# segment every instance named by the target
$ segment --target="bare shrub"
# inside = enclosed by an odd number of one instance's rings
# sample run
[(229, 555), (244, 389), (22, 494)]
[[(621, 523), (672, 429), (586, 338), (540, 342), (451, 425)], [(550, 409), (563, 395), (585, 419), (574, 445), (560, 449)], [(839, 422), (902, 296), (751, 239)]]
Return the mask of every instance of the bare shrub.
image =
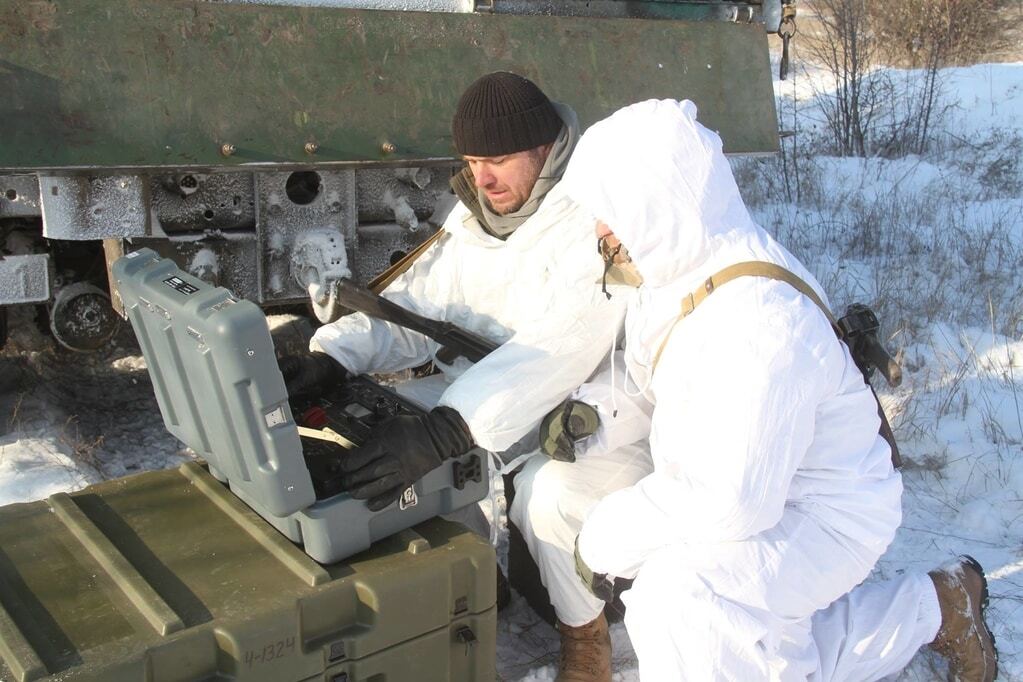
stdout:
[(77, 416), (72, 416), (67, 419), (62, 429), (59, 440), (70, 449), (71, 459), (77, 463), (85, 465), (97, 472), (104, 477), (102, 463), (97, 454), (105, 440), (103, 436), (88, 437), (83, 436)]
[[(968, 61), (998, 42), (1001, 25), (998, 8), (1003, 0), (904, 0), (882, 4), (867, 0), (814, 0), (812, 8), (820, 29), (801, 36), (803, 52), (813, 61), (823, 66), (834, 78), (834, 90), (817, 92), (817, 100), (829, 130), (834, 153), (845, 157), (878, 154), (888, 157), (927, 151), (935, 128), (946, 108), (940, 68)], [(881, 66), (896, 66), (910, 69), (897, 75)]]
[(887, 153), (922, 153), (927, 149), (932, 128), (941, 110), (942, 90), (940, 71), (942, 67), (965, 62), (977, 57), (982, 50), (990, 47), (999, 34), (998, 9), (999, 0), (901, 0), (897, 2), (872, 4), (871, 22), (885, 46), (884, 58), (888, 64), (918, 69), (916, 82), (912, 85), (906, 113), (890, 133), (885, 145)]
[(1000, 0), (899, 0), (899, 2), (873, 3), (871, 11), (873, 25), (886, 46), (886, 58), (891, 65), (928, 69), (969, 63), (991, 50), (1000, 40), (1002, 19), (999, 15)]
[(872, 29), (870, 15), (870, 0), (815, 0), (813, 8), (820, 27), (819, 33), (806, 35), (803, 39), (803, 47), (812, 60), (824, 66), (834, 77), (835, 87), (833, 92), (818, 92), (817, 97), (835, 146), (834, 153), (843, 156), (866, 156), (867, 137), (876, 108), (881, 100), (881, 92), (875, 79), (871, 78), (871, 70), (879, 61), (880, 43)]
[(21, 422), (20, 411), (25, 395), (24, 393), (18, 393), (16, 400), (10, 415), (7, 421), (6, 432), (12, 431), (19, 427)]
[[(931, 185), (912, 189), (903, 186), (900, 175), (914, 172), (916, 165), (875, 159), (862, 161), (860, 181), (867, 187), (822, 181), (831, 175), (825, 159), (803, 158), (804, 200), (797, 206), (787, 203), (781, 185), (780, 159), (733, 161), (743, 194), (760, 223), (809, 267), (827, 291), (835, 311), (840, 312), (850, 303), (861, 302), (874, 307), (886, 330), (902, 330), (910, 340), (931, 323), (993, 327), (993, 332), (1015, 338), (1023, 334), (1023, 245), (1012, 237), (1023, 216), (1017, 203), (984, 200), (984, 186), (968, 179), (956, 185), (936, 181)], [(973, 167), (975, 180), (985, 174), (985, 165)], [(982, 309), (970, 303), (978, 298), (991, 302)]]

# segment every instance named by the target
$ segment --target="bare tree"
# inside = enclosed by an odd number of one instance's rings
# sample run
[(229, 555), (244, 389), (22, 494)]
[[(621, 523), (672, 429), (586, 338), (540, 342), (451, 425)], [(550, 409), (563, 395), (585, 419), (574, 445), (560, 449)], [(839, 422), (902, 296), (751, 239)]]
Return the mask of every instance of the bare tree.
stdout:
[[(811, 8), (819, 30), (802, 33), (802, 50), (810, 59), (826, 68), (834, 78), (835, 88), (815, 93), (837, 154), (863, 156), (872, 153), (891, 155), (926, 152), (936, 120), (943, 110), (941, 68), (969, 60), (992, 48), (999, 35), (999, 9), (1004, 0), (903, 0), (884, 2), (869, 0), (812, 0)], [(878, 68), (883, 65), (909, 67), (901, 78)]]
[(902, 147), (891, 151), (923, 153), (928, 146), (935, 117), (939, 113), (942, 89), (940, 68), (971, 60), (983, 51), (991, 49), (999, 34), (998, 19), (999, 0), (901, 0), (897, 2), (877, 3), (872, 10), (872, 22), (885, 47), (886, 63), (920, 69), (920, 80), (897, 135), (890, 135), (887, 144)]
[(870, 69), (877, 64), (879, 49), (878, 40), (871, 25), (870, 8), (871, 0), (815, 0), (813, 6), (820, 28), (819, 33), (804, 35), (803, 48), (812, 60), (823, 65), (834, 77), (835, 91), (817, 93), (821, 108), (836, 145), (835, 152), (841, 155), (865, 156), (867, 152), (867, 137), (883, 91)]

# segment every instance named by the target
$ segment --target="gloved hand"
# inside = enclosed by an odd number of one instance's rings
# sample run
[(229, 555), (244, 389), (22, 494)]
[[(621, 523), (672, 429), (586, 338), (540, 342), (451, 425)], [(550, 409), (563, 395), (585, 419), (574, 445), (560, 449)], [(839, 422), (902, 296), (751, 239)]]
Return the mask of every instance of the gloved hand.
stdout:
[(293, 397), (309, 393), (318, 388), (333, 384), (343, 383), (349, 374), (347, 370), (326, 353), (319, 351), (313, 351), (309, 354), (285, 356), (278, 360), (278, 366), (283, 376), (288, 394)]
[(340, 462), (343, 489), (348, 490), (355, 499), (368, 499), (367, 507), (372, 511), (379, 511), (400, 498), (403, 491), (430, 471), (437, 467), (446, 459), (460, 455), (472, 448), (474, 443), (469, 429), (456, 410), (446, 407), (437, 407), (424, 416), (404, 415), (393, 417), (377, 426), (367, 442), (343, 456)]
[(579, 539), (577, 535), (575, 542), (574, 554), (576, 571), (578, 575), (586, 587), (593, 595), (607, 603), (611, 603), (614, 599), (614, 579), (606, 574), (594, 573), (586, 564), (582, 558), (579, 551)]
[(555, 461), (576, 462), (575, 443), (595, 433), (600, 425), (599, 415), (596, 409), (590, 405), (577, 400), (567, 399), (553, 410), (542, 420), (540, 427), (540, 449)]

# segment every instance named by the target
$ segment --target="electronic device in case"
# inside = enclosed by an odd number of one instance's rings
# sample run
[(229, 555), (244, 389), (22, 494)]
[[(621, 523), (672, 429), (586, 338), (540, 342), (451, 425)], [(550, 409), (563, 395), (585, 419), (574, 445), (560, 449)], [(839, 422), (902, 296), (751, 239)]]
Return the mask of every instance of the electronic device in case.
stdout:
[(114, 262), (113, 275), (117, 292), (142, 348), (167, 430), (205, 459), (212, 474), (258, 514), (321, 563), (331, 563), (368, 548), (374, 541), (437, 515), (448, 513), (482, 499), (488, 492), (487, 456), (479, 449), (443, 463), (406, 490), (399, 501), (376, 513), (340, 489), (337, 464), (350, 446), (359, 444), (390, 415), (422, 411), (418, 406), (364, 377), (357, 377), (312, 400), (295, 401), (300, 419), (297, 423), (277, 362), (265, 314), (254, 303), (234, 297), (229, 290), (200, 281), (149, 249), (139, 249)]

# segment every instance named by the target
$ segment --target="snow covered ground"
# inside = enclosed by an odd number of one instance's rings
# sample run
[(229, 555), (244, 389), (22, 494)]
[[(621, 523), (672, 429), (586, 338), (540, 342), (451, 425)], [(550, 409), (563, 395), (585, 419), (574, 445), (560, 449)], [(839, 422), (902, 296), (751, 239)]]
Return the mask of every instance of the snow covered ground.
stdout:
[[(814, 125), (820, 127), (813, 100), (828, 88), (820, 74), (802, 70), (794, 80), (776, 83), (784, 127), (798, 132), (786, 142), (786, 159), (736, 161), (735, 170), (756, 218), (807, 263), (826, 287), (837, 312), (856, 300), (872, 304), (878, 310), (888, 348), (898, 351), (905, 377), (895, 390), (874, 381), (894, 424), (905, 461), (904, 524), (877, 568), (875, 578), (928, 569), (964, 552), (974, 555), (988, 570), (991, 593), (990, 617), (1001, 653), (1001, 680), (1023, 680), (1023, 240), (1023, 64), (999, 64), (945, 70), (946, 110), (937, 142), (927, 155), (897, 158), (842, 159), (815, 154)], [(127, 330), (104, 355), (85, 357), (47, 350), (23, 350), (39, 336), (28, 310), (19, 310), (12, 320), (12, 339), (0, 360), (0, 504), (31, 500), (139, 470), (175, 466), (190, 456), (164, 430), (139, 351)], [(517, 597), (499, 623), (498, 669), (503, 680), (553, 680), (558, 636)], [(617, 680), (638, 680), (635, 659), (623, 626), (612, 627)], [(941, 661), (924, 650), (898, 679), (905, 681), (942, 679)], [(274, 317), (278, 341), (298, 345), (306, 330), (292, 318)], [(896, 77), (912, 80), (912, 73), (894, 72)]]

